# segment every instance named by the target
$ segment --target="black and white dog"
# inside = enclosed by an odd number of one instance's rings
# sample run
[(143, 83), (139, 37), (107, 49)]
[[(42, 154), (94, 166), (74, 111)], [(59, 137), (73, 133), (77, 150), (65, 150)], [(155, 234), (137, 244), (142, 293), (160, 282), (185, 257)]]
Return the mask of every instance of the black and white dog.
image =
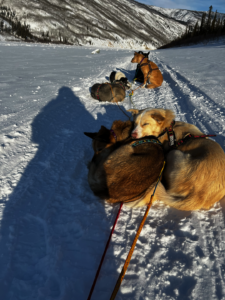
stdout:
[(126, 88), (126, 89), (130, 89), (131, 87), (131, 85), (126, 77), (124, 73), (120, 72), (121, 71), (117, 72), (113, 71), (113, 73), (112, 71), (109, 78), (111, 83), (112, 83), (116, 81), (121, 81), (125, 84)]

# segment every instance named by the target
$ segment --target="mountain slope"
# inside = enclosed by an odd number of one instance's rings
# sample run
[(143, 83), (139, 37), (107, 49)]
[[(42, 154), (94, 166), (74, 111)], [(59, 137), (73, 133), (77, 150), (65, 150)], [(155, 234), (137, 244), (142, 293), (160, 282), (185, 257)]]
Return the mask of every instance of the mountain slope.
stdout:
[(41, 35), (48, 32), (52, 39), (58, 40), (61, 36), (75, 44), (100, 44), (103, 46), (115, 46), (133, 48), (148, 48), (153, 49), (165, 44), (172, 40), (181, 34), (185, 29), (185, 24), (170, 17), (162, 14), (149, 6), (137, 2), (132, 0), (117, 0), (113, 1), (107, 0), (45, 0), (5, 0), (3, 5), (11, 8), (16, 14), (21, 23), (25, 22), (31, 26), (31, 31), (36, 35)]
[[(194, 26), (198, 20), (199, 22), (199, 26), (201, 21), (202, 15), (205, 12), (201, 11), (196, 11), (181, 9), (170, 9), (153, 6), (149, 6), (153, 9), (157, 11), (163, 15), (164, 16), (172, 18), (178, 21), (184, 22), (187, 26), (188, 25)], [(217, 18), (225, 19), (225, 14), (219, 13), (217, 13)], [(212, 20), (214, 17), (215, 12), (212, 12)], [(208, 12), (205, 13), (208, 15)]]

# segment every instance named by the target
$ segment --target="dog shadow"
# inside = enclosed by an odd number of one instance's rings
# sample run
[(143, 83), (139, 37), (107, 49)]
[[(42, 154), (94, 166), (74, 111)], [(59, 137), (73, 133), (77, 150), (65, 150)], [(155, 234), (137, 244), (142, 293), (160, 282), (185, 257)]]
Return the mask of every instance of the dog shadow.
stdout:
[[(9, 198), (4, 200), (4, 212), (1, 220), (0, 239), (1, 256), (0, 261), (2, 275), (0, 283), (1, 299), (11, 299), (16, 295), (23, 298), (26, 290), (26, 299), (32, 299), (34, 295), (40, 295), (39, 299), (46, 299), (58, 297), (63, 294), (64, 299), (86, 299), (89, 292), (108, 237), (117, 207), (107, 207), (94, 196), (88, 184), (88, 164), (93, 155), (90, 138), (84, 136), (83, 132), (99, 131), (101, 124), (110, 128), (117, 112), (118, 118), (124, 120), (124, 116), (113, 104), (101, 105), (101, 113), (88, 112), (83, 102), (67, 87), (61, 87), (58, 92), (58, 96), (47, 104), (34, 119), (31, 125), (32, 129), (31, 143), (37, 146), (35, 155), (23, 171), (20, 179)], [(100, 106), (97, 101), (96, 106)]]

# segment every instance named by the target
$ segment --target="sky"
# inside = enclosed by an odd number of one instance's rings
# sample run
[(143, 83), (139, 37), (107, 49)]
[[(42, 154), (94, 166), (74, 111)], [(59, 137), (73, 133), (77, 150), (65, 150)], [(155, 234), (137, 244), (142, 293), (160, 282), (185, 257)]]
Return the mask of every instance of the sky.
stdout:
[(221, 13), (225, 13), (225, 0), (139, 0), (137, 1), (148, 5), (151, 5), (166, 8), (175, 8), (192, 10), (201, 11), (207, 11), (210, 6), (212, 5), (213, 7), (213, 11), (217, 11)]

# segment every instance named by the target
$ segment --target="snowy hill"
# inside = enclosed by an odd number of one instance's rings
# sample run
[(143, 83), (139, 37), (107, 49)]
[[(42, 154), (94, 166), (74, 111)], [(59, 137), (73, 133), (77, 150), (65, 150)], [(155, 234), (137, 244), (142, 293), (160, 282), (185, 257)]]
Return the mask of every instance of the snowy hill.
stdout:
[[(127, 120), (116, 104), (98, 102), (91, 98), (89, 89), (95, 82), (105, 82), (112, 70), (122, 70), (131, 81), (134, 76), (136, 65), (130, 63), (134, 51), (102, 48), (99, 55), (92, 55), (93, 48), (86, 47), (42, 45), (6, 42), (0, 42), (0, 63), (3, 71), (0, 75), (0, 277), (1, 300), (86, 300), (118, 209), (118, 205), (112, 206), (106, 205), (93, 195), (87, 180), (88, 164), (93, 155), (91, 140), (82, 132), (95, 132), (103, 125), (109, 128), (114, 120)], [(208, 211), (182, 212), (163, 205), (159, 202), (153, 205), (135, 249), (132, 259), (118, 294), (115, 300), (200, 300), (225, 299), (225, 198)], [(134, 93), (133, 102), (137, 108), (160, 107), (173, 109), (176, 113), (176, 119), (193, 123), (205, 133), (217, 134), (216, 140), (225, 150), (225, 91), (224, 87), (225, 69), (224, 55), (225, 55), (224, 41), (201, 46), (152, 51), (150, 58), (158, 65), (164, 76), (164, 81), (161, 87), (155, 90), (139, 89)], [(145, 208), (133, 209), (124, 206), (117, 225), (93, 295), (92, 300), (104, 300), (109, 299), (114, 287), (138, 227), (145, 212)], [(121, 105), (126, 109), (132, 107), (127, 97)]]
[[(149, 6), (163, 15), (169, 17), (178, 21), (181, 21), (188, 25), (192, 25), (193, 26), (195, 25), (198, 20), (200, 25), (203, 12), (199, 11), (194, 11), (182, 9), (170, 9), (162, 8), (154, 6)], [(224, 19), (225, 19), (225, 14), (219, 13), (217, 13), (217, 18)], [(213, 19), (215, 12), (212, 12), (212, 19)], [(208, 15), (208, 11), (204, 12)]]
[(36, 35), (48, 34), (54, 40), (59, 40), (61, 36), (74, 44), (87, 44), (107, 46), (111, 47), (130, 48), (154, 49), (169, 42), (183, 33), (186, 27), (183, 23), (163, 14), (151, 7), (132, 0), (66, 0), (28, 0), (6, 0), (3, 5), (11, 8), (11, 10), (16, 12), (16, 15), (23, 25), (24, 21), (31, 26), (31, 31)]
[[(142, 4), (132, 0), (117, 0), (113, 1), (109, 0), (36, 0), (6, 0), (2, 2), (2, 6), (7, 8), (16, 13), (13, 19), (17, 18), (23, 24), (30, 25), (31, 31), (34, 35), (40, 37), (44, 35), (50, 37), (52, 41), (65, 40), (73, 44), (80, 45), (89, 45), (139, 49), (154, 49), (166, 44), (178, 37), (185, 31), (187, 25), (194, 25), (197, 20), (201, 20), (202, 12), (183, 10), (185, 9), (166, 9)], [(8, 11), (3, 9), (3, 12), (7, 17)], [(224, 18), (225, 14), (218, 14), (219, 17)]]

